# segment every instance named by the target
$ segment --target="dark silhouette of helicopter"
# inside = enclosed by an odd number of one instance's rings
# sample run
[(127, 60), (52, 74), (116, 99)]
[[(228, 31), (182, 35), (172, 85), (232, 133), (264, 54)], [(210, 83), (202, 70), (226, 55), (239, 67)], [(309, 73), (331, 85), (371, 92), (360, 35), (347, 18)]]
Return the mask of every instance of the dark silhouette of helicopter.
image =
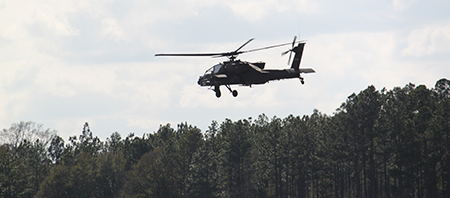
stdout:
[[(227, 57), (229, 60), (213, 66), (207, 70), (204, 75), (199, 77), (198, 84), (201, 86), (207, 86), (214, 87), (213, 90), (218, 98), (221, 96), (220, 86), (223, 85), (231, 92), (234, 97), (238, 95), (237, 91), (231, 89), (230, 85), (237, 85), (250, 86), (254, 84), (264, 84), (269, 81), (293, 78), (299, 78), (302, 84), (304, 84), (304, 80), (300, 73), (316, 73), (312, 68), (299, 68), (305, 44), (305, 42), (297, 41), (295, 36), (293, 42), (244, 51), (240, 51), (242, 48), (254, 39), (251, 39), (242, 45), (234, 51), (219, 53), (205, 53), (183, 54), (155, 54), (155, 56), (201, 56), (222, 57)], [(281, 70), (271, 69), (264, 69), (265, 65), (265, 62), (245, 62), (247, 61), (236, 60), (237, 56), (243, 53), (251, 52), (284, 46), (287, 45), (292, 45), (291, 49), (287, 50), (281, 54), (284, 55), (290, 52), (288, 63), (289, 64), (291, 57), (293, 51), (295, 55), (290, 68)]]

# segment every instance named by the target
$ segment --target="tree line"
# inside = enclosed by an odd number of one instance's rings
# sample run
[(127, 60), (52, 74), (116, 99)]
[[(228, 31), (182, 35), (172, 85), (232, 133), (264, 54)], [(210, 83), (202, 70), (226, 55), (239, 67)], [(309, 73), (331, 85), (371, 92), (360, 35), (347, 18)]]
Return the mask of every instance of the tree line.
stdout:
[(132, 132), (123, 139), (117, 131), (103, 142), (90, 131), (89, 124), (85, 123), (80, 135), (69, 137), (67, 142), (53, 131), (33, 122), (21, 122), (1, 131), (0, 162), (0, 197), (256, 197), (285, 198), (290, 197), (313, 198), (325, 197), (346, 198), (363, 198), (450, 197), (450, 80), (440, 79), (431, 90), (422, 85), (409, 84), (402, 88), (376, 90), (373, 85), (360, 92), (351, 94), (331, 116), (315, 110), (311, 115), (268, 118), (264, 113), (255, 119), (251, 118), (234, 121), (227, 119), (220, 123), (214, 120), (205, 132), (187, 123), (178, 124), (175, 128), (168, 124), (160, 126), (156, 132), (137, 137)]

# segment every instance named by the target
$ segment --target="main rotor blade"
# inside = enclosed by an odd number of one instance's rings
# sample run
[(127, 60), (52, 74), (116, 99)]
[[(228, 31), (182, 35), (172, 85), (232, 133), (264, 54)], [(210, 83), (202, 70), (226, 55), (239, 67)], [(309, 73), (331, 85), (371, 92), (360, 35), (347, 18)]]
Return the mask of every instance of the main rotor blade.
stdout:
[[(292, 45), (292, 42), (288, 43), (287, 43), (275, 45), (261, 48), (254, 49), (245, 51), (241, 51), (241, 53), (253, 52), (256, 51), (268, 49), (279, 47), (288, 45)], [(300, 43), (304, 41), (302, 41), (297, 41), (294, 43)]]
[(187, 53), (189, 54), (155, 54), (155, 56), (221, 56), (225, 53), (199, 53), (191, 54)]
[[(218, 53), (183, 53), (177, 54), (179, 53), (173, 54), (155, 54), (155, 56), (212, 56), (213, 58), (222, 57), (230, 57), (238, 55), (244, 53), (252, 52), (257, 51), (274, 48), (292, 44), (293, 45), (297, 44), (295, 43), (301, 43), (305, 41), (295, 41), (291, 43), (287, 43), (269, 46), (267, 47), (260, 48), (244, 51), (238, 51), (241, 49), (246, 45), (253, 40), (255, 39), (253, 38), (251, 39), (242, 45), (236, 50), (235, 51)], [(286, 55), (289, 51), (289, 50), (285, 52)]]
[(239, 50), (243, 48), (246, 45), (253, 40), (255, 39), (253, 38), (252, 38), (242, 45), (237, 49), (235, 51), (218, 53), (197, 53), (189, 54), (191, 53), (175, 54), (155, 54), (155, 56), (211, 56), (214, 58), (227, 56), (227, 57), (231, 56), (235, 56), (244, 52), (239, 52)]
[(253, 40), (255, 39), (253, 38), (251, 39), (245, 43), (237, 49), (234, 51), (236, 53), (246, 45)]

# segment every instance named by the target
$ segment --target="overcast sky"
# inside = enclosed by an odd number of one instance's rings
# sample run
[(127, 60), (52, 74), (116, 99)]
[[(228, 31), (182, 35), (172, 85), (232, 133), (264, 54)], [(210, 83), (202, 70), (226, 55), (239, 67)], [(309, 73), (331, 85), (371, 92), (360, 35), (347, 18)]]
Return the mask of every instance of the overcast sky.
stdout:
[[(234, 120), (256, 118), (264, 112), (270, 119), (274, 116), (283, 118), (291, 114), (296, 116), (309, 115), (316, 109), (330, 116), (353, 92), (358, 93), (373, 84), (379, 91), (383, 88), (403, 87), (410, 82), (417, 85), (423, 84), (431, 89), (439, 78), (450, 78), (450, 0), (346, 0), (341, 1), (319, 0), (193, 0), (188, 1), (174, 0), (157, 1), (141, 0), (0, 0), (0, 130), (20, 121), (33, 121), (44, 124), (45, 128), (56, 129), (67, 142), (68, 136), (81, 134), (83, 123), (88, 122), (94, 134), (104, 139), (117, 130), (123, 137), (132, 132), (138, 135), (155, 132), (160, 126), (169, 123), (174, 127), (182, 121), (194, 125), (205, 131), (214, 119), (220, 123), (227, 118)], [(222, 86), (222, 98), (216, 98), (213, 91), (197, 85), (198, 78), (206, 69), (226, 59), (202, 57), (154, 57), (154, 53), (175, 53), (220, 52), (234, 50), (251, 38), (256, 38), (242, 50), (289, 42), (296, 35), (307, 41), (301, 67), (314, 68), (317, 73), (303, 75), (305, 82), (304, 86), (296, 79), (273, 81), (267, 84), (248, 87), (234, 86), (240, 93), (236, 99)], [(280, 56), (289, 46), (240, 55), (241, 60), (266, 62), (266, 68), (277, 69), (287, 68), (287, 56)]]

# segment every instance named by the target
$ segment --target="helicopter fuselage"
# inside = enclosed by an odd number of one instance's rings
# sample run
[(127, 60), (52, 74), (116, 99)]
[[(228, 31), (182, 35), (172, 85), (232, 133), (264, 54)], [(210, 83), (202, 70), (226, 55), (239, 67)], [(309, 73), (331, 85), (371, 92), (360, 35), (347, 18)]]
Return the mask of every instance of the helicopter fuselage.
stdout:
[(202, 86), (238, 85), (249, 86), (256, 84), (264, 84), (272, 80), (277, 80), (293, 78), (299, 78), (301, 72), (297, 69), (292, 68), (279, 70), (273, 69), (264, 69), (265, 63), (261, 62), (251, 63), (237, 60), (232, 62), (225, 62), (214, 66), (207, 70), (204, 75), (199, 77), (198, 84)]

